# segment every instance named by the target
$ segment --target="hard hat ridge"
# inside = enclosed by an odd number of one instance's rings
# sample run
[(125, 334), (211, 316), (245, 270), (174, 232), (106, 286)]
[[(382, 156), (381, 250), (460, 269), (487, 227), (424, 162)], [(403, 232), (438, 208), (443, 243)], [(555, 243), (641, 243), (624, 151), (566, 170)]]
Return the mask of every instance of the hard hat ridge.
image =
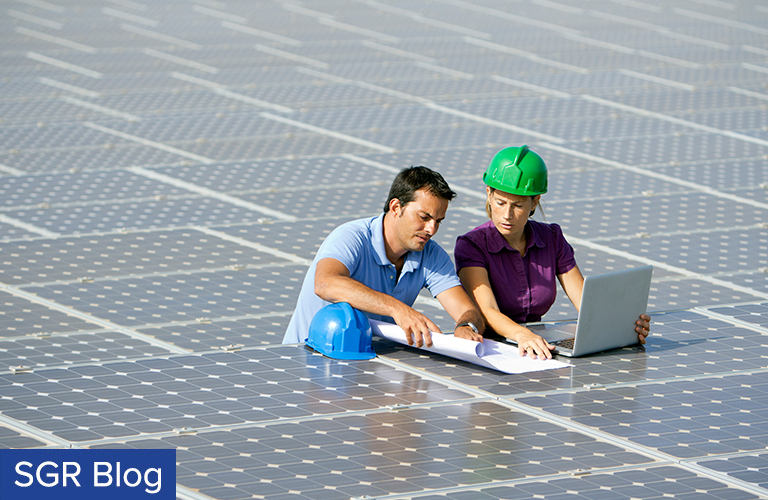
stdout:
[(548, 182), (546, 165), (540, 156), (526, 145), (519, 147), (511, 147), (505, 148), (495, 154), (483, 176), (484, 183), (490, 187), (508, 193), (523, 196), (533, 196), (547, 193)]

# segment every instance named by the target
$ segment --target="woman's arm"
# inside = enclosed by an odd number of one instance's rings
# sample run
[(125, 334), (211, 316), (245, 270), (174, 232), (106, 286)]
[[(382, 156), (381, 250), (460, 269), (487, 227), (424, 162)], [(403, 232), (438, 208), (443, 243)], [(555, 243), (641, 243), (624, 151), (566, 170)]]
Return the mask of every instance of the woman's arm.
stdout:
[(557, 277), (564, 291), (577, 310), (580, 310), (580, 305), (584, 282), (584, 278), (577, 264), (574, 267), (565, 273), (556, 276)]
[(547, 360), (552, 357), (551, 351), (554, 347), (528, 329), (512, 320), (500, 311), (489, 281), (487, 270), (481, 267), (466, 267), (457, 272), (466, 291), (478, 307), (485, 321), (487, 327), (491, 328), (497, 333), (518, 343), (519, 351), (521, 356), (527, 354), (532, 357), (540, 357)]

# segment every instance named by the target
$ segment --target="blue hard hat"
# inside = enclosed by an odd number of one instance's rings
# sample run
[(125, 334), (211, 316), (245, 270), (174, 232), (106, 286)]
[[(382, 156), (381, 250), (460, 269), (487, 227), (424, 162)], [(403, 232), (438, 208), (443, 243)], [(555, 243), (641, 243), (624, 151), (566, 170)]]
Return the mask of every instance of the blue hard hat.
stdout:
[(318, 311), (311, 321), (306, 344), (322, 354), (331, 358), (346, 360), (370, 359), (376, 356), (371, 344), (372, 340), (372, 331), (368, 319), (363, 312), (353, 308), (346, 302), (328, 304)]

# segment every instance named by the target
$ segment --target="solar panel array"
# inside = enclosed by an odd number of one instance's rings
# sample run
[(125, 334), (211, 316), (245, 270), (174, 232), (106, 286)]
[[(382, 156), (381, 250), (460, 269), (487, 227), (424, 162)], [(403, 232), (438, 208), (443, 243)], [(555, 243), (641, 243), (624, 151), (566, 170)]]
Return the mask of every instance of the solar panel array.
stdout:
[[(0, 28), (0, 448), (177, 448), (177, 497), (186, 500), (265, 498), (269, 499), (716, 498), (768, 498), (768, 7), (759, 0), (313, 0), (11, 0), (3, 2)], [(572, 360), (567, 368), (511, 376), (377, 339), (376, 360), (337, 362), (281, 340), (309, 263), (324, 237), (341, 222), (379, 214), (392, 178), (403, 167), (422, 164), (440, 171), (459, 194), (435, 240), (451, 252), (457, 236), (486, 221), (481, 173), (497, 149), (526, 144), (544, 156), (550, 171), (550, 191), (543, 197), (545, 221), (561, 224), (586, 275), (648, 264), (655, 265), (649, 308), (654, 314), (649, 344)], [(426, 294), (416, 305), (446, 330), (454, 321)], [(562, 293), (545, 320), (572, 318), (576, 313)]]

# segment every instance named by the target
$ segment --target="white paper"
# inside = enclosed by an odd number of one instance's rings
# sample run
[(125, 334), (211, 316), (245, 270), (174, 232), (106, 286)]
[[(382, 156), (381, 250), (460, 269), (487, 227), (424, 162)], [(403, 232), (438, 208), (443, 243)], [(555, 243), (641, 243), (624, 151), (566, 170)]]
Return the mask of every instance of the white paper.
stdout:
[(535, 359), (528, 356), (520, 356), (518, 347), (505, 343), (485, 339), (483, 340), (484, 350), (483, 356), (472, 362), (478, 365), (483, 366), (507, 373), (515, 374), (561, 368), (572, 366), (568, 363), (554, 359)]
[[(518, 347), (486, 339), (481, 343), (448, 335), (432, 332), (433, 347), (429, 348), (423, 347), (419, 349), (436, 353), (506, 373), (515, 374), (567, 367), (571, 365), (554, 359), (536, 359), (526, 356), (519, 356)], [(373, 334), (408, 346), (405, 333), (400, 327), (394, 324), (374, 320), (370, 320)]]

